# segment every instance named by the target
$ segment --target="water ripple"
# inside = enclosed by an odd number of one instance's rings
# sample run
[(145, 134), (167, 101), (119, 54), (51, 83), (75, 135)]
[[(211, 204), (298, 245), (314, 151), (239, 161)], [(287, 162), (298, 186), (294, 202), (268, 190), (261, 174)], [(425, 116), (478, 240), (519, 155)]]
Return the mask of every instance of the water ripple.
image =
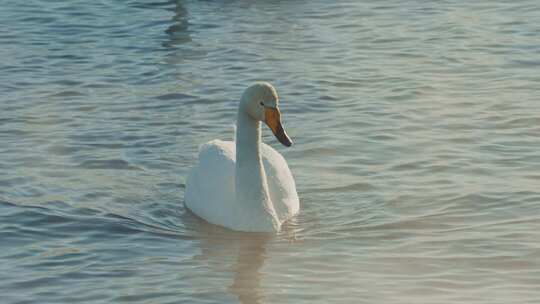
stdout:
[[(0, 264), (2, 301), (8, 303), (50, 302), (61, 303), (157, 302), (162, 303), (329, 303), (378, 302), (489, 303), (538, 302), (539, 268), (538, 234), (539, 226), (540, 135), (538, 72), (540, 45), (538, 3), (529, 0), (514, 2), (466, 1), (428, 2), (231, 1), (223, 2), (171, 1), (44, 1), (6, 1), (0, 11), (0, 55), (4, 60), (0, 77)], [(297, 145), (290, 149), (282, 149), (266, 128), (262, 138), (284, 155), (295, 175), (303, 211), (276, 236), (231, 232), (200, 220), (183, 207), (186, 176), (196, 158), (198, 145), (215, 138), (231, 139), (238, 98), (248, 83), (261, 80), (273, 82), (279, 91), (285, 126)]]

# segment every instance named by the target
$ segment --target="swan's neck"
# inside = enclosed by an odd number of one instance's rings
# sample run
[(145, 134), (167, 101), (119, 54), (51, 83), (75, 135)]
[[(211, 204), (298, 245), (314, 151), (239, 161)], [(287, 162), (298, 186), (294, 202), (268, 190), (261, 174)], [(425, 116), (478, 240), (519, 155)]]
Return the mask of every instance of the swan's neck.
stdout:
[(269, 196), (266, 174), (264, 168), (260, 151), (261, 137), (261, 133), (260, 122), (255, 120), (242, 110), (239, 110), (237, 119), (236, 140), (236, 172), (235, 176), (237, 201), (242, 204), (247, 205), (243, 208), (248, 208), (270, 219), (273, 223), (277, 221), (277, 217)]

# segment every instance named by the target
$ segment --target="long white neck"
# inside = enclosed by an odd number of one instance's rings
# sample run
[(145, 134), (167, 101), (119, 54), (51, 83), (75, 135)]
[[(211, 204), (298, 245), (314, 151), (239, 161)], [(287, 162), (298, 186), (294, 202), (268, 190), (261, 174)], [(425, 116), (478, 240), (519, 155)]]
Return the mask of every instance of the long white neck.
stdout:
[(236, 197), (237, 201), (252, 218), (254, 226), (259, 226), (264, 223), (274, 226), (276, 230), (279, 229), (279, 221), (272, 203), (269, 196), (266, 174), (264, 168), (260, 151), (261, 133), (260, 122), (252, 118), (244, 111), (240, 108), (238, 112), (236, 134), (236, 169), (235, 173), (236, 191)]

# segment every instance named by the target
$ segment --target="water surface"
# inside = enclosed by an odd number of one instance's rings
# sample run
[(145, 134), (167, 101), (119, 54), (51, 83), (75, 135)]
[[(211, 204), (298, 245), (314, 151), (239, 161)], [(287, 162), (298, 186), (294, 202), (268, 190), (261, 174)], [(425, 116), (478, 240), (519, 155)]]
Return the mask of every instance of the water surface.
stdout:
[[(0, 13), (0, 295), (4, 303), (540, 303), (540, 46), (540, 5), (535, 1), (342, 1), (337, 4), (327, 1), (4, 1)], [(182, 205), (186, 176), (197, 155), (198, 146), (213, 138), (231, 139), (237, 103), (243, 89), (255, 80), (271, 81), (279, 91), (285, 126), (297, 145), (284, 149), (265, 128), (264, 140), (285, 155), (295, 177), (301, 202), (301, 214), (277, 235), (258, 235), (230, 232), (198, 220)]]

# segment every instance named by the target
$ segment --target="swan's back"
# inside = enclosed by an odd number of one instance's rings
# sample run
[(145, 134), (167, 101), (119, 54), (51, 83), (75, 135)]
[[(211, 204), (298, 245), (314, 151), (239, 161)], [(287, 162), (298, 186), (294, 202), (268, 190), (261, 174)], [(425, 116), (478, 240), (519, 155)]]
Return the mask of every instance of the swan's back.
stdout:
[(232, 208), (236, 208), (235, 199), (235, 148), (232, 142), (227, 142), (219, 140), (213, 140), (201, 146), (199, 152), (199, 159), (197, 164), (192, 169), (188, 177), (186, 184), (185, 202), (187, 207), (193, 212), (202, 218), (211, 223), (228, 227), (230, 219), (234, 216)]
[[(186, 184), (185, 202), (187, 207), (200, 217), (211, 223), (239, 230), (255, 223), (248, 223), (252, 219), (245, 211), (247, 206), (240, 206), (236, 200), (235, 181), (236, 147), (234, 142), (229, 141), (213, 140), (201, 146), (199, 153), (199, 161), (192, 169), (188, 177)], [(285, 160), (278, 152), (268, 145), (261, 143), (261, 154), (265, 171), (267, 178), (269, 195), (280, 222), (287, 220), (299, 211), (299, 202), (293, 177)]]

